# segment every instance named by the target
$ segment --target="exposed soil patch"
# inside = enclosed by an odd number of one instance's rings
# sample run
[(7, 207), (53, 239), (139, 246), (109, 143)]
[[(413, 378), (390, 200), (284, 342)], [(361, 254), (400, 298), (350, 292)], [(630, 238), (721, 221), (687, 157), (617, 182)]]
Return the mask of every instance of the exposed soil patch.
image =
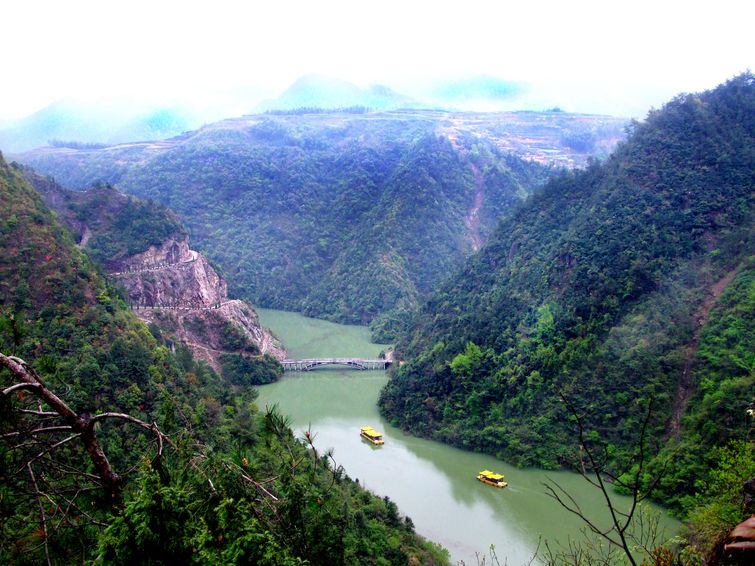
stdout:
[(694, 391), (693, 366), (697, 351), (700, 331), (707, 320), (711, 310), (717, 299), (726, 288), (733, 281), (738, 271), (738, 267), (728, 273), (721, 279), (710, 287), (709, 295), (701, 305), (695, 315), (696, 325), (693, 336), (688, 345), (681, 377), (674, 397), (672, 413), (669, 429), (669, 436), (677, 437), (681, 429), (681, 420), (687, 405)]
[(470, 164), (470, 168), (474, 174), (475, 184), (475, 195), (474, 200), (464, 219), (464, 224), (467, 230), (467, 238), (470, 240), (473, 251), (478, 251), (482, 244), (482, 238), (480, 232), (480, 222), (479, 213), (482, 207), (484, 196), (484, 178), (478, 167), (474, 164)]
[(92, 236), (92, 233), (90, 229), (86, 226), (84, 226), (83, 234), (82, 235), (81, 240), (78, 245), (81, 248), (85, 248), (87, 245)]

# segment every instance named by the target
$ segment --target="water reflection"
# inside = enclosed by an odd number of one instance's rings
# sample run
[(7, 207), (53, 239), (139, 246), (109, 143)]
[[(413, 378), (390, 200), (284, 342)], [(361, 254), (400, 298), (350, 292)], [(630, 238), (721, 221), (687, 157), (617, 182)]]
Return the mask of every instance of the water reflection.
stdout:
[[(485, 554), (491, 544), (495, 544), (498, 557), (512, 566), (528, 563), (543, 536), (550, 541), (581, 537), (582, 523), (547, 496), (542, 483), (550, 476), (571, 493), (589, 516), (608, 521), (605, 503), (597, 492), (580, 476), (572, 473), (517, 469), (486, 455), (462, 451), (442, 444), (412, 437), (393, 427), (380, 417), (376, 404), (380, 390), (388, 379), (384, 371), (321, 370), (288, 374), (279, 382), (260, 388), (259, 405), (278, 403), (283, 413), (289, 416), (299, 433), (311, 427), (318, 450), (333, 448), (335, 461), (344, 467), (347, 474), (380, 496), (388, 496), (397, 503), (401, 512), (411, 517), (419, 533), (446, 546), (454, 561), (463, 560), (469, 565), (476, 564), (475, 553)], [(312, 320), (293, 313), (263, 312), (262, 321), (284, 340), (292, 355), (300, 357), (333, 356), (374, 356), (384, 347), (369, 343), (366, 329)], [(487, 486), (475, 479), (481, 469), (490, 469), (505, 475), (510, 486), (502, 490)], [(378, 447), (363, 440), (359, 434), (359, 428), (369, 424), (384, 433), (385, 445)], [(679, 527), (665, 516), (663, 522), (673, 530)], [(616, 500), (627, 506), (630, 500), (616, 496)]]

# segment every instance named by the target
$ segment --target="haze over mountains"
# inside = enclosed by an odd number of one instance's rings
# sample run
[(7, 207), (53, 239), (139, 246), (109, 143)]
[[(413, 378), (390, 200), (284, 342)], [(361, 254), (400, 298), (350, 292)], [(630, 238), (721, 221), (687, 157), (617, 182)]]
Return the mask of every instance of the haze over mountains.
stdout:
[(391, 110), (401, 108), (418, 108), (424, 106), (424, 104), (407, 96), (402, 95), (383, 85), (372, 85), (366, 88), (361, 88), (354, 84), (346, 81), (320, 75), (306, 75), (296, 81), (284, 91), (281, 95), (274, 99), (264, 101), (255, 107), (255, 111), (259, 112), (305, 108), (335, 109), (339, 108), (360, 107), (377, 110)]
[(145, 95), (137, 99), (116, 98), (85, 101), (73, 98), (61, 99), (26, 117), (0, 122), (0, 147), (8, 154), (58, 142), (111, 145), (124, 142), (166, 139), (210, 122), (243, 114), (318, 108), (330, 110), (357, 107), (373, 110), (420, 109), (463, 110), (467, 111), (540, 110), (557, 106), (558, 102), (548, 105), (529, 98), (533, 88), (527, 85), (483, 75), (443, 81), (431, 81), (413, 86), (411, 95), (399, 92), (386, 85), (376, 84), (361, 87), (351, 82), (323, 75), (311, 74), (300, 77), (279, 95), (270, 97), (269, 88), (240, 88), (200, 100), (192, 100), (190, 95), (180, 100), (164, 101), (151, 100)]
[(174, 209), (185, 220), (194, 240), (230, 277), (232, 295), (248, 298), (260, 306), (297, 310), (343, 322), (376, 324), (382, 331), (396, 320), (395, 314), (414, 310), (423, 296), (487, 238), (500, 217), (543, 182), (553, 167), (582, 165), (592, 156), (607, 154), (623, 135), (624, 119), (561, 113), (455, 113), (423, 110), (368, 113), (357, 111), (298, 111), (225, 120), (164, 142), (133, 143), (94, 149), (71, 147), (43, 148), (21, 155), (23, 162), (73, 188), (83, 188), (98, 181), (116, 184), (124, 191), (161, 202)]
[[(398, 361), (379, 401), (383, 414), (407, 431), (518, 463), (549, 468), (586, 465), (584, 449), (605, 457), (593, 465), (630, 491), (653, 488), (653, 496), (691, 520), (687, 551), (709, 556), (750, 508), (742, 505), (742, 483), (755, 475), (751, 437), (755, 326), (752, 191), (755, 181), (755, 78), (747, 72), (708, 92), (678, 96), (641, 123), (632, 123), (623, 142), (624, 120), (558, 111), (491, 113), (421, 109), (369, 111), (359, 105), (334, 110), (303, 106), (225, 120), (164, 140), (100, 146), (63, 142), (15, 156), (76, 190), (104, 180), (173, 209), (208, 257), (222, 267), (234, 292), (267, 306), (296, 310), (344, 322), (371, 323), (375, 337), (396, 340)], [(75, 406), (87, 408), (88, 395), (102, 387), (97, 403), (124, 403), (167, 426), (176, 426), (170, 398), (157, 394), (166, 384), (191, 420), (209, 428), (198, 433), (228, 449), (224, 439), (250, 433), (236, 422), (252, 420), (221, 390), (217, 374), (184, 352), (171, 358), (164, 335), (139, 327), (21, 175), (20, 166), (0, 164), (0, 189), (13, 208), (2, 211), (2, 341), (40, 363), (46, 373), (81, 390)], [(351, 504), (345, 492), (334, 500), (307, 492), (314, 503), (306, 521), (299, 511), (264, 524), (269, 547), (327, 565), (334, 551), (370, 561), (376, 554), (362, 545), (366, 518), (348, 524), (360, 531), (347, 545), (344, 531), (327, 531), (336, 544), (312, 547), (296, 539), (284, 541), (276, 533), (295, 532), (304, 539), (333, 521), (318, 511), (322, 502), (336, 518)], [(134, 231), (151, 217), (155, 234), (183, 235), (179, 221), (163, 208), (105, 194), (92, 194), (63, 213), (79, 222), (111, 202), (124, 202), (132, 223), (91, 248), (127, 249)], [(308, 79), (285, 94), (287, 105), (321, 87), (346, 102), (377, 94), (388, 105), (396, 96), (386, 89), (355, 90), (345, 84)], [(429, 563), (443, 561), (388, 511), (387, 519), (405, 541), (394, 545), (396, 564), (420, 555)], [(115, 509), (111, 518), (121, 537), (100, 540), (102, 552), (131, 552), (123, 517)], [(289, 438), (286, 426), (269, 413), (265, 417), (266, 445)], [(277, 484), (286, 504), (298, 508), (307, 483)], [(276, 361), (265, 370), (248, 350), (240, 374), (275, 376)], [(155, 282), (139, 277), (126, 285), (133, 299)], [(194, 256), (184, 239), (180, 251), (182, 270)], [(171, 275), (157, 295), (179, 297), (174, 289)], [(183, 392), (184, 383), (199, 387), (204, 400), (197, 405), (194, 388)], [(91, 340), (104, 324), (110, 340)], [(342, 488), (358, 498), (367, 497), (349, 483)], [(715, 517), (715, 541), (707, 537), (711, 515)], [(33, 514), (33, 497), (18, 513)], [(162, 247), (171, 256), (175, 237)]]
[(0, 125), (0, 146), (5, 152), (22, 151), (36, 147), (61, 142), (75, 142), (83, 144), (110, 144), (136, 140), (167, 138), (202, 124), (202, 119), (193, 111), (187, 108), (163, 106), (159, 107), (149, 104), (135, 104), (125, 99), (94, 102), (87, 102), (64, 98), (27, 117)]

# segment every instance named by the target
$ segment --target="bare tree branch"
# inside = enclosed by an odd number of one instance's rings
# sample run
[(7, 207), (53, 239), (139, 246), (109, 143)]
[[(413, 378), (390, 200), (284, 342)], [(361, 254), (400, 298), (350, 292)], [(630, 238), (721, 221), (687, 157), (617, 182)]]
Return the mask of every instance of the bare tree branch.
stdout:
[[(124, 413), (103, 413), (90, 418), (86, 415), (79, 415), (47, 387), (39, 375), (22, 359), (0, 353), (0, 366), (6, 367), (20, 382), (4, 389), (2, 394), (6, 395), (21, 390), (29, 390), (39, 398), (38, 411), (31, 411), (27, 409), (21, 409), (26, 414), (31, 414), (42, 417), (61, 417), (65, 424), (60, 426), (41, 427), (26, 433), (32, 436), (66, 431), (76, 433), (50, 446), (32, 458), (29, 464), (62, 445), (76, 438), (80, 438), (96, 470), (103, 488), (113, 496), (119, 491), (121, 479), (113, 469), (97, 439), (94, 425), (99, 421), (110, 418), (124, 420), (150, 431), (155, 435), (158, 446), (158, 458), (162, 453), (166, 437), (159, 429), (155, 423), (150, 424)], [(52, 411), (45, 410), (43, 403), (49, 407)], [(15, 431), (7, 436), (16, 436)]]
[(44, 450), (31, 458), (25, 465), (31, 464), (57, 448), (81, 436), (79, 432), (66, 438), (48, 447)]
[(27, 414), (31, 414), (44, 417), (46, 416), (53, 417), (59, 417), (58, 413), (49, 411), (43, 411), (40, 407), (40, 409), (36, 411), (25, 409), (18, 409), (19, 412)]
[[(610, 455), (605, 446), (600, 457), (596, 457), (594, 450), (589, 447), (585, 435), (584, 421), (574, 406), (561, 394), (560, 398), (575, 420), (579, 439), (580, 455), (580, 473), (590, 484), (599, 489), (609, 510), (612, 525), (606, 530), (601, 530), (582, 511), (573, 497), (554, 481), (544, 484), (549, 495), (568, 511), (578, 516), (592, 532), (598, 535), (615, 547), (622, 549), (629, 563), (636, 566), (636, 561), (631, 552), (629, 539), (636, 541), (640, 547), (647, 548), (642, 533), (639, 538), (630, 531), (640, 502), (646, 498), (660, 479), (656, 478), (648, 490), (641, 491), (641, 483), (645, 460), (645, 443), (648, 427), (652, 413), (652, 399), (648, 404), (640, 432), (640, 437), (636, 455), (633, 459), (636, 468), (633, 475), (633, 481), (629, 485), (608, 472), (604, 469), (608, 462)], [(626, 512), (620, 510), (612, 503), (604, 477), (614, 481), (631, 492), (632, 503), (630, 509)], [(589, 464), (592, 475), (585, 467), (585, 456)]]
[(31, 430), (26, 433), (32, 435), (42, 434), (46, 433), (63, 432), (69, 432), (73, 430), (72, 426), (64, 425), (63, 426), (59, 426), (45, 427)]
[(5, 396), (17, 391), (22, 390), (37, 390), (41, 387), (39, 384), (31, 383), (20, 383), (9, 387), (3, 390), (2, 393)]
[(51, 566), (48, 543), (48, 533), (46, 515), (41, 499), (42, 494), (39, 489), (34, 472), (32, 468), (31, 463), (27, 463), (27, 469), (32, 483), (39, 508), (40, 515), (43, 532), (45, 556), (48, 566)]
[(148, 423), (132, 416), (124, 413), (107, 412), (96, 415), (90, 419), (91, 425), (101, 420), (111, 418), (124, 420), (150, 431), (155, 435), (158, 443), (157, 457), (161, 456), (164, 448), (163, 441), (166, 440), (170, 443), (170, 439), (165, 434), (161, 432), (156, 423)]
[[(568, 492), (554, 481), (549, 479), (552, 484), (543, 484), (547, 490), (547, 495), (553, 498), (566, 510), (576, 515), (588, 526), (591, 531), (605, 539), (610, 543), (621, 547), (621, 542), (609, 537), (612, 530), (613, 532), (613, 527), (603, 530), (596, 526), (582, 511), (578, 504)], [(565, 502), (553, 486), (559, 491), (569, 498), (570, 502)]]

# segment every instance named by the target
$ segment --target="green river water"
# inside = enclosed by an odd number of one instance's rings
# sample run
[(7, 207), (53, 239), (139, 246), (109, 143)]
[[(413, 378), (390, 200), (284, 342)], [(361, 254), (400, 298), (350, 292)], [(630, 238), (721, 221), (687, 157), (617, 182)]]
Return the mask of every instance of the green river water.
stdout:
[[(585, 513), (606, 523), (609, 517), (601, 495), (578, 474), (516, 468), (489, 456), (464, 451), (435, 442), (412, 437), (391, 426), (380, 416), (376, 405), (379, 393), (388, 378), (386, 372), (331, 369), (318, 369), (312, 372), (289, 372), (277, 383), (260, 387), (258, 403), (262, 407), (276, 403), (292, 420), (294, 429), (300, 433), (309, 427), (316, 436), (315, 444), (321, 449), (334, 448), (334, 459), (345, 468), (347, 474), (378, 495), (390, 497), (414, 522), (417, 532), (447, 548), (454, 562), (463, 560), (468, 566), (477, 564), (475, 553), (485, 555), (492, 543), (501, 562), (514, 566), (528, 563), (539, 544), (563, 542), (584, 537), (580, 521), (547, 496), (542, 483), (549, 478), (556, 481), (576, 499)], [(375, 357), (386, 347), (370, 343), (368, 330), (363, 327), (342, 325), (309, 318), (294, 313), (257, 308), (261, 320), (285, 345), (291, 358), (324, 357)], [(489, 469), (505, 475), (510, 486), (505, 489), (490, 488), (474, 478), (481, 469)], [(375, 447), (359, 437), (359, 427), (369, 424), (384, 433), (385, 446)], [(667, 537), (675, 533), (679, 523), (663, 514), (661, 522)], [(629, 498), (615, 496), (621, 504), (628, 504)]]

